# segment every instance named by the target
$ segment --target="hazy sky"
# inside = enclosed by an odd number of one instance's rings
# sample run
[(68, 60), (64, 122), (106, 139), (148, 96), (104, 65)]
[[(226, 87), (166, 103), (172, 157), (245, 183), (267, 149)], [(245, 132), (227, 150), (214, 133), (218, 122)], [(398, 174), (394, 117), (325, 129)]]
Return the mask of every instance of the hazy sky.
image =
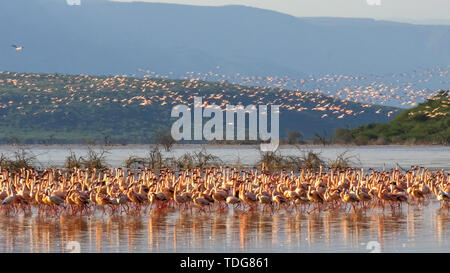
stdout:
[[(383, 19), (395, 19), (409, 21), (425, 21), (432, 22), (435, 20), (443, 20), (450, 21), (450, 0), (155, 0), (139, 0), (149, 2), (172, 3), (202, 5), (244, 5), (274, 10), (300, 17), (315, 16), (348, 17), (357, 17)], [(113, 1), (132, 2), (136, 0), (115, 0)]]

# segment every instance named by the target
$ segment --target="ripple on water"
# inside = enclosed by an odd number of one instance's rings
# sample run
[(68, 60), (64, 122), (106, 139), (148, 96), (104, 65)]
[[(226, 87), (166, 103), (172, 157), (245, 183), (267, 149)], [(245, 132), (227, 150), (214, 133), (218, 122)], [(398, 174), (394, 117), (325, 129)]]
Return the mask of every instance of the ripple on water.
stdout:
[(169, 210), (159, 212), (151, 211), (135, 216), (119, 215), (109, 216), (98, 213), (92, 217), (62, 215), (52, 218), (39, 216), (34, 213), (30, 215), (4, 216), (0, 217), (0, 252), (69, 252), (68, 243), (74, 241), (79, 242), (81, 252), (368, 252), (372, 251), (393, 252), (449, 252), (450, 234), (450, 219), (448, 210), (440, 210), (438, 202), (433, 200), (427, 206), (406, 205), (398, 212), (376, 210), (371, 212), (358, 211), (349, 213), (328, 211), (319, 213), (303, 214), (291, 213), (284, 211), (271, 215), (260, 211), (246, 212), (231, 209), (223, 213), (202, 214)]

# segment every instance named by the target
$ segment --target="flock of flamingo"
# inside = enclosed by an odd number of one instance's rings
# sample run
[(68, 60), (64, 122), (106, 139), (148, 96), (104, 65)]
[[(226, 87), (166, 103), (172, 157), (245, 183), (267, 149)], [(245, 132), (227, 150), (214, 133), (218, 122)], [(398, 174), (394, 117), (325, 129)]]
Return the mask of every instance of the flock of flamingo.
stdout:
[(210, 167), (176, 171), (171, 169), (164, 169), (157, 172), (146, 168), (133, 171), (120, 168), (100, 170), (92, 169), (75, 169), (69, 172), (64, 172), (59, 169), (45, 169), (41, 171), (34, 169), (22, 169), (17, 172), (2, 170), (0, 177), (0, 193), (1, 211), (5, 214), (13, 214), (37, 211), (38, 214), (55, 215), (65, 212), (71, 214), (90, 215), (99, 209), (104, 214), (129, 213), (170, 208), (202, 213), (223, 212), (230, 208), (248, 211), (260, 209), (272, 213), (282, 210), (311, 213), (327, 210), (364, 210), (388, 207), (392, 210), (401, 209), (402, 204), (423, 206), (431, 199), (441, 200), (441, 208), (450, 208), (450, 175), (443, 170), (433, 172), (421, 167), (414, 167), (405, 172), (395, 169), (388, 171), (379, 171), (371, 169), (369, 174), (362, 169), (331, 170), (327, 172), (302, 169), (297, 173), (284, 170), (277, 172), (261, 171), (257, 168), (242, 170), (226, 167)]

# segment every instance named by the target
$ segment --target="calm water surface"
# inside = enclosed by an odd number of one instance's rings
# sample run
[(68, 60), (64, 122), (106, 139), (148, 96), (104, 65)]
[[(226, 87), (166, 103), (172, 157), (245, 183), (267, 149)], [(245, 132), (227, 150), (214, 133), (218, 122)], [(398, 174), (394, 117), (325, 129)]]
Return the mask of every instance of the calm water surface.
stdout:
[[(301, 213), (281, 211), (272, 215), (266, 212), (246, 212), (231, 209), (223, 213), (212, 213), (202, 214), (169, 210), (160, 212), (148, 211), (137, 216), (107, 216), (100, 213), (89, 217), (63, 215), (53, 218), (38, 216), (35, 211), (29, 215), (7, 216), (0, 214), (0, 252), (70, 252), (74, 241), (79, 242), (80, 252), (368, 252), (372, 251), (393, 252), (450, 252), (450, 212), (446, 209), (441, 209), (437, 201), (432, 200), (425, 206), (405, 205), (401, 211), (391, 212), (388, 208), (385, 212), (379, 211), (339, 212)], [(419, 165), (434, 169), (444, 169), (450, 172), (450, 147), (440, 146), (421, 146), (417, 147), (393, 146), (327, 147), (308, 146), (302, 148), (302, 152), (293, 147), (286, 147), (279, 149), (282, 154), (297, 154), (310, 150), (320, 153), (327, 160), (332, 160), (339, 154), (346, 151), (352, 158), (354, 166), (368, 168), (394, 167), (397, 162), (401, 168), (408, 168), (412, 165)], [(28, 151), (34, 154), (37, 162), (42, 167), (62, 165), (70, 150), (81, 156), (86, 154), (88, 148), (80, 146), (27, 146)], [(208, 146), (207, 151), (218, 156), (227, 164), (232, 164), (239, 160), (241, 164), (253, 164), (257, 162), (260, 154), (256, 147), (246, 146), (225, 147), (221, 146)], [(107, 161), (112, 168), (120, 166), (129, 155), (144, 156), (148, 153), (149, 146), (108, 146)], [(184, 153), (200, 150), (199, 146), (177, 147), (164, 155), (176, 157)], [(0, 146), (0, 153), (12, 154), (18, 147)]]
[[(325, 161), (335, 160), (338, 155), (345, 153), (345, 157), (348, 157), (354, 167), (374, 168), (380, 169), (384, 167), (389, 168), (394, 168), (397, 162), (400, 167), (406, 169), (413, 165), (418, 165), (433, 169), (441, 169), (450, 170), (450, 146), (396, 146), (394, 145), (384, 146), (308, 146), (299, 146), (301, 147), (287, 146), (280, 146), (279, 152), (284, 155), (302, 155), (310, 150), (320, 154)], [(56, 145), (52, 146), (36, 145), (25, 146), (26, 151), (27, 151), (36, 157), (36, 164), (43, 167), (54, 166), (62, 166), (67, 156), (72, 152), (79, 156), (86, 156), (88, 149), (86, 146), (73, 145), (62, 146)], [(217, 156), (226, 164), (232, 165), (238, 162), (243, 165), (253, 165), (257, 163), (261, 155), (259, 150), (259, 146), (217, 146), (209, 145), (204, 147), (207, 152)], [(150, 145), (129, 145), (125, 146), (107, 146), (105, 156), (110, 167), (118, 167), (123, 166), (123, 162), (131, 155), (143, 157), (149, 154), (150, 149)], [(171, 152), (163, 152), (164, 156), (169, 157), (177, 158), (186, 153), (190, 153), (201, 150), (203, 146), (197, 145), (176, 145)], [(21, 147), (5, 146), (0, 146), (0, 153), (10, 156)], [(98, 147), (93, 149), (99, 151)]]
[(79, 242), (81, 252), (369, 252), (373, 251), (390, 252), (450, 252), (450, 218), (448, 209), (440, 209), (436, 201), (432, 201), (426, 206), (405, 206), (402, 211), (392, 212), (390, 210), (369, 212), (324, 212), (311, 214), (281, 211), (272, 215), (267, 212), (245, 212), (231, 209), (221, 214), (215, 213), (180, 212), (173, 210), (160, 212), (148, 211), (138, 216), (103, 216), (99, 213), (91, 217), (62, 215), (53, 218), (41, 217), (36, 215), (0, 216), (0, 252), (71, 252), (71, 241)]

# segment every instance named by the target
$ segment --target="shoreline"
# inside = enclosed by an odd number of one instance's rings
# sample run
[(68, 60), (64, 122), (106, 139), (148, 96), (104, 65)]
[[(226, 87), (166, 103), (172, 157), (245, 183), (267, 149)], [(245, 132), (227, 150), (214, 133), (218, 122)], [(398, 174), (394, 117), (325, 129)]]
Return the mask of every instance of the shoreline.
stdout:
[[(294, 145), (280, 144), (278, 149), (290, 149), (295, 148), (304, 149), (313, 148), (311, 149), (326, 148), (356, 148), (360, 149), (381, 148), (411, 148), (444, 147), (450, 147), (450, 145), (434, 144), (408, 145), (404, 144), (370, 145), (355, 145), (333, 144), (328, 145), (312, 144), (302, 144)], [(0, 144), (0, 149), (6, 147), (11, 148), (9, 147), (25, 148), (29, 147), (33, 148), (37, 147), (60, 148), (85, 148), (92, 147), (96, 148), (115, 149), (142, 148), (140, 147), (150, 148), (157, 146), (159, 144), (107, 144), (109, 145), (101, 144)], [(259, 150), (259, 144), (174, 144), (171, 150), (176, 150), (201, 148), (203, 147), (211, 149), (234, 149), (238, 148)], [(164, 151), (164, 148), (160, 146), (160, 150)]]

